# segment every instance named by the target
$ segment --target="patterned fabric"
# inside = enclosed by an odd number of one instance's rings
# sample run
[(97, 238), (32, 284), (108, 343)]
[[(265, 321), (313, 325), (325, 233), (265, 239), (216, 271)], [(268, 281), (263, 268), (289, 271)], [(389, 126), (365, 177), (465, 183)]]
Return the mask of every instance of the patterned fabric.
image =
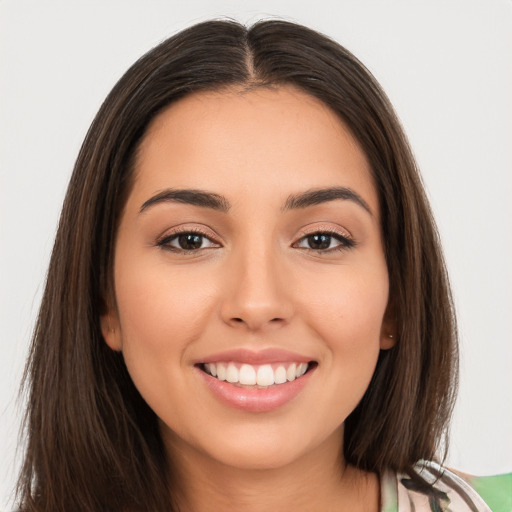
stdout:
[(432, 462), (420, 462), (414, 467), (420, 478), (414, 479), (407, 475), (388, 472), (381, 475), (381, 512), (512, 512), (512, 473), (493, 477), (484, 477), (480, 478), (457, 474)]

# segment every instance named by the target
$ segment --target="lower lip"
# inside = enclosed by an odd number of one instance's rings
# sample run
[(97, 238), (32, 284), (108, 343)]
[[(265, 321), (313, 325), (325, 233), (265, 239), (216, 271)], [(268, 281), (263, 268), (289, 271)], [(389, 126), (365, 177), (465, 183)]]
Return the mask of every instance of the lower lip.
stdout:
[(221, 401), (234, 408), (252, 412), (266, 412), (278, 409), (296, 397), (308, 382), (311, 376), (314, 372), (314, 368), (310, 370), (302, 376), (286, 383), (270, 386), (267, 388), (255, 388), (241, 387), (218, 379), (197, 368), (198, 373), (199, 372), (209, 388)]

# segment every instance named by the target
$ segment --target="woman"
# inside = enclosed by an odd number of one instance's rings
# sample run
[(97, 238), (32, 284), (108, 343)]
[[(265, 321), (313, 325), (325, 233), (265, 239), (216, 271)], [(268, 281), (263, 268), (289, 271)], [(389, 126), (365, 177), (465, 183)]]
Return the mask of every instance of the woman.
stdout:
[(384, 93), (360, 63), (338, 44), (304, 27), (277, 21), (259, 23), (248, 29), (235, 23), (218, 21), (196, 25), (161, 44), (138, 61), (115, 86), (96, 117), (80, 152), (64, 205), (28, 367), (30, 399), (27, 421), (28, 446), (20, 483), (21, 510), (105, 510), (114, 511), (163, 510), (395, 510), (417, 509), (490, 510), (470, 485), (433, 463), (443, 443), (455, 393), (457, 354), (455, 322), (448, 283), (434, 223), (405, 137)]

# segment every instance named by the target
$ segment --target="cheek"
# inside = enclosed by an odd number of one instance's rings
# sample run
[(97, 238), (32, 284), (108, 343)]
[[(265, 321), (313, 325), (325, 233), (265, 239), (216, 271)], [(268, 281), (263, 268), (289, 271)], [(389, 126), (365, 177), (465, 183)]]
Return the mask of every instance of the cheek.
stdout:
[(325, 275), (317, 274), (314, 281), (314, 286), (309, 286), (305, 283), (299, 296), (304, 297), (302, 308), (311, 321), (315, 323), (315, 328), (319, 330), (325, 335), (325, 339), (337, 340), (336, 343), (345, 343), (348, 349), (352, 344), (355, 348), (366, 342), (379, 344), (382, 324), (388, 300), (388, 278), (385, 266), (379, 265), (374, 268), (359, 272), (347, 267)]
[[(388, 285), (387, 270), (384, 265), (377, 265), (372, 269), (368, 269), (364, 272), (355, 272), (353, 268), (340, 269), (329, 276), (316, 275), (315, 287), (309, 287), (309, 293), (305, 288), (302, 294), (305, 299), (301, 306), (310, 328), (318, 334), (323, 343), (329, 371), (329, 379), (326, 385), (331, 386), (330, 391), (340, 410), (349, 410), (355, 407), (366, 390), (373, 374), (379, 353), (383, 319), (387, 305), (388, 295)], [(350, 404), (342, 402), (349, 399)], [(350, 389), (353, 393), (345, 393)]]
[(193, 333), (201, 327), (201, 321), (210, 306), (211, 288), (201, 277), (191, 280), (189, 274), (185, 271), (170, 271), (166, 265), (158, 262), (151, 265), (144, 265), (126, 260), (116, 266), (116, 294), (119, 313), (123, 331), (127, 336), (145, 340), (149, 343), (156, 341), (162, 336), (166, 337), (168, 343), (170, 334), (177, 339), (193, 337)]
[(115, 275), (117, 304), (121, 330), (123, 356), (132, 379), (141, 393), (151, 405), (152, 395), (155, 389), (175, 389), (179, 384), (184, 351), (201, 336), (213, 306), (211, 288), (200, 280), (191, 282), (188, 272), (170, 272), (168, 267), (161, 263), (142, 265), (140, 259), (127, 257), (117, 262)]

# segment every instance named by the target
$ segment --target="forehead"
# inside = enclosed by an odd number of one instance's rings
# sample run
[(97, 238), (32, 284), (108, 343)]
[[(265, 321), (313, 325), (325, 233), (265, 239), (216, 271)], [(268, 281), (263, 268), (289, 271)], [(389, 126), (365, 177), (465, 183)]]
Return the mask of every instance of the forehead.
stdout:
[(269, 192), (288, 194), (311, 188), (345, 186), (359, 189), (373, 209), (378, 210), (377, 198), (369, 163), (358, 143), (336, 113), (319, 100), (293, 87), (284, 86), (274, 89), (260, 88), (245, 92), (233, 89), (214, 92), (200, 92), (189, 95), (168, 107), (152, 121), (137, 152), (135, 184), (151, 193), (168, 186), (179, 188), (189, 187), (207, 189), (224, 194), (246, 192), (256, 193), (263, 186)]

